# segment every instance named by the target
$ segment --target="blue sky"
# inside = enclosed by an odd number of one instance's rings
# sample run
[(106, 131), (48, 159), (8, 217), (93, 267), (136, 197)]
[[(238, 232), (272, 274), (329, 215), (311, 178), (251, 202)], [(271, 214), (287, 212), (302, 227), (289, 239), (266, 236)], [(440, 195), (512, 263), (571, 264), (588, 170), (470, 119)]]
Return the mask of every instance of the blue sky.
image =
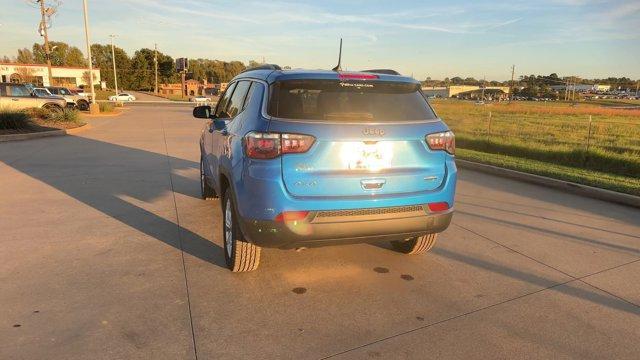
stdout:
[[(332, 68), (336, 63), (338, 38), (344, 38), (343, 67), (352, 70), (368, 68), (393, 68), (420, 79), (459, 76), (504, 80), (509, 78), (511, 65), (516, 64), (516, 75), (556, 73), (586, 77), (626, 76), (640, 79), (640, 0), (601, 1), (597, 0), (461, 1), (374, 0), (312, 1), (148, 0), (89, 0), (92, 42), (108, 43), (108, 34), (118, 34), (117, 44), (129, 52), (158, 43), (160, 50), (174, 57), (201, 57), (248, 62), (252, 59), (303, 68)], [(41, 39), (36, 32), (38, 11), (25, 0), (0, 0), (0, 55), (14, 55), (18, 47), (29, 47)], [(64, 0), (50, 30), (50, 39), (64, 41), (85, 49), (81, 0)]]

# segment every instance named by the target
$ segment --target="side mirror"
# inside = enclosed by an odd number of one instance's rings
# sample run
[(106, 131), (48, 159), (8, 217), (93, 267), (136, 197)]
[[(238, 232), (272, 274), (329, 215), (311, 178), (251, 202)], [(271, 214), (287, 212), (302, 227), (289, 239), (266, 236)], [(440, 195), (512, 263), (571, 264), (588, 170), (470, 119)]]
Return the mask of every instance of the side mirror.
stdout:
[(198, 106), (193, 109), (193, 115), (195, 118), (210, 119), (211, 117), (211, 106), (206, 105), (204, 106)]

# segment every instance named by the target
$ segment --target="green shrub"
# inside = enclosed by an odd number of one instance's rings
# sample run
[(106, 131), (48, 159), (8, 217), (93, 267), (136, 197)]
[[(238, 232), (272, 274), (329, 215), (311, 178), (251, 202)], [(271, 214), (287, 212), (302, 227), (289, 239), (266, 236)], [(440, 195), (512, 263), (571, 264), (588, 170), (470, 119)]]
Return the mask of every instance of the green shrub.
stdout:
[(48, 121), (64, 123), (80, 123), (80, 117), (78, 111), (73, 109), (65, 109), (62, 111), (56, 111), (50, 112), (47, 119)]
[(27, 128), (31, 123), (31, 117), (26, 112), (20, 111), (4, 110), (0, 109), (0, 129), (5, 130), (18, 130)]
[(101, 113), (106, 113), (113, 112), (115, 107), (113, 103), (109, 102), (99, 102), (99, 108)]
[(31, 108), (24, 111), (33, 119), (37, 119), (46, 120), (48, 119), (50, 114), (51, 114), (51, 110), (43, 108)]

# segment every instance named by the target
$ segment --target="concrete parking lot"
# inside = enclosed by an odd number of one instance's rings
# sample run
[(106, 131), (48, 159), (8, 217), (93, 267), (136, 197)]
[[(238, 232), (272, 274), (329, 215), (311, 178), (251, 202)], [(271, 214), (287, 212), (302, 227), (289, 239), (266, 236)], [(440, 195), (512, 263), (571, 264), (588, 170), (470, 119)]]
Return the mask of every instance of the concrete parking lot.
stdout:
[(431, 253), (423, 256), (406, 256), (393, 252), (384, 244), (366, 244), (312, 249), (300, 252), (265, 249), (259, 271), (235, 275), (224, 268), (219, 201), (199, 200), (198, 141), (202, 121), (190, 117), (190, 107), (136, 107), (121, 116), (91, 119), (92, 128), (76, 135), (0, 144), (0, 359), (276, 359), (517, 358), (638, 359), (640, 350), (640, 211), (549, 189), (469, 171), (461, 170), (454, 221)]

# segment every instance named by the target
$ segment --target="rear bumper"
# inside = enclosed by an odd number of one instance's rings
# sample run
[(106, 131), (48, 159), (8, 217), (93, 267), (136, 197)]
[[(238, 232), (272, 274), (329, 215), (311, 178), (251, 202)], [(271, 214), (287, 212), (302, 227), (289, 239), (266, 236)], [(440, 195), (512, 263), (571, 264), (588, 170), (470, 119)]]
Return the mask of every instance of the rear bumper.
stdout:
[(240, 225), (244, 235), (247, 240), (261, 247), (286, 248), (306, 247), (379, 241), (384, 240), (402, 240), (410, 237), (442, 232), (449, 226), (453, 215), (453, 208), (445, 212), (430, 213), (424, 205), (403, 207), (326, 211), (312, 211), (304, 220), (281, 222), (246, 219), (241, 219)]

